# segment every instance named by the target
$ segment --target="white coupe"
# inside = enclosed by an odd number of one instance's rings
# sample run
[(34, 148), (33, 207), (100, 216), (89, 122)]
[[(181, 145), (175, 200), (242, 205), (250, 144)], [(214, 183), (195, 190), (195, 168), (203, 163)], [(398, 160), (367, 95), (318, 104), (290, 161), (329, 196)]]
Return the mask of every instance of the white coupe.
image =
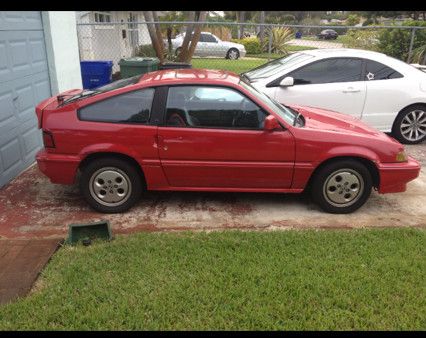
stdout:
[(256, 88), (283, 104), (297, 104), (323, 108), (351, 115), (360, 119), (383, 132), (389, 132), (402, 143), (411, 144), (420, 143), (426, 139), (426, 73), (414, 66), (377, 52), (353, 49), (318, 49), (299, 52), (274, 60), (241, 75)]

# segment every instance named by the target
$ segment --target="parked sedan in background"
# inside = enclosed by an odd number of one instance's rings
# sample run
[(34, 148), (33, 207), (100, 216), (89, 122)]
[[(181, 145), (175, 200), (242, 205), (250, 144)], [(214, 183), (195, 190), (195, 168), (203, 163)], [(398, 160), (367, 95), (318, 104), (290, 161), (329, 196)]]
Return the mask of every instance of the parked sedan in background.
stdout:
[[(232, 42), (227, 41), (223, 41), (216, 36), (208, 32), (202, 32), (194, 53), (195, 56), (208, 56), (223, 57), (229, 59), (237, 59), (246, 55), (246, 51), (244, 45)], [(185, 33), (176, 36), (176, 38), (172, 40), (172, 45), (176, 55), (180, 54), (181, 47), (184, 39)]]
[(137, 202), (143, 189), (155, 190), (298, 193), (308, 189), (320, 207), (331, 213), (349, 213), (365, 204), (374, 186), (381, 193), (401, 192), (406, 190), (406, 183), (416, 178), (420, 170), (419, 163), (405, 154), (403, 146), (392, 138), (349, 116), (320, 109), (295, 105), (284, 106), (257, 90), (236, 74), (224, 71), (195, 69), (159, 70), (127, 79), (90, 91), (72, 90), (41, 102), (36, 109), (39, 125), (43, 129), (44, 148), (36, 156), (40, 170), (54, 183), (73, 184), (81, 171), (80, 188), (89, 205), (100, 212), (123, 212)]
[(272, 61), (243, 74), (251, 83), (255, 87), (283, 104), (302, 104), (331, 110), (351, 115), (384, 132), (391, 132), (400, 142), (410, 144), (420, 143), (426, 139), (426, 73), (404, 62), (377, 52), (352, 49), (319, 49), (294, 53), (285, 57)]
[(323, 30), (316, 36), (320, 39), (337, 39), (338, 35), (339, 34), (335, 31), (331, 29), (325, 29), (327, 30)]

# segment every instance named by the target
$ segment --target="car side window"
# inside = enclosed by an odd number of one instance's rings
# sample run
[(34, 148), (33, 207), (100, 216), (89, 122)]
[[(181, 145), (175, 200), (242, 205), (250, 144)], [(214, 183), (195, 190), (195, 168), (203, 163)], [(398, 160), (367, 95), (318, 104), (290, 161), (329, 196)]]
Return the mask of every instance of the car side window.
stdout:
[(295, 85), (308, 84), (319, 84), (330, 83), (359, 81), (361, 81), (362, 65), (362, 60), (355, 58), (333, 58), (312, 63), (302, 67), (286, 75), (293, 77)]
[(404, 76), (398, 72), (390, 67), (386, 66), (381, 63), (371, 60), (366, 60), (366, 64), (365, 79), (366, 81), (377, 80), (382, 80), (398, 78), (402, 78)]
[(166, 107), (166, 126), (198, 128), (250, 129), (257, 130), (263, 129), (263, 126), (266, 114), (263, 110), (244, 95), (235, 90), (222, 87), (200, 86), (178, 86), (169, 88), (168, 97)]
[(151, 109), (155, 89), (149, 87), (148, 89), (138, 90), (115, 96), (89, 105), (81, 108), (78, 112), (78, 115), (81, 120), (88, 121), (102, 122), (125, 123), (147, 123), (150, 117)]
[(217, 41), (213, 35), (207, 34), (202, 34), (204, 37), (203, 36), (204, 40), (202, 41), (207, 42), (213, 42), (213, 43), (217, 42)]

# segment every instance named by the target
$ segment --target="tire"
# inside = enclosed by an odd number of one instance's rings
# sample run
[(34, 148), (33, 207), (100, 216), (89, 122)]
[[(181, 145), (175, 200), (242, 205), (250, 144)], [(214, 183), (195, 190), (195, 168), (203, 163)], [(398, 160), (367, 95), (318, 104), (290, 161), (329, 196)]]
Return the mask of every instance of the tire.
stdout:
[(368, 169), (361, 163), (357, 161), (348, 159), (332, 162), (324, 166), (314, 173), (311, 191), (311, 197), (324, 211), (335, 214), (345, 214), (353, 212), (362, 206), (370, 196), (372, 188), (372, 178)]
[[(407, 144), (417, 144), (423, 142), (426, 138), (426, 105), (420, 104), (416, 104), (411, 106), (404, 109), (400, 112), (395, 120), (392, 130), (392, 134), (396, 139), (402, 143)], [(412, 129), (410, 129), (410, 121), (414, 121), (416, 117), (417, 123), (413, 125)], [(413, 130), (413, 134), (412, 135), (410, 130)], [(417, 138), (416, 135), (416, 130), (417, 130)]]
[(239, 58), (240, 54), (238, 50), (239, 49), (234, 48), (232, 48), (228, 50), (226, 57), (228, 59), (235, 59), (235, 60)]
[(90, 206), (97, 211), (104, 213), (118, 213), (126, 211), (132, 207), (140, 198), (142, 191), (142, 178), (135, 166), (124, 160), (112, 157), (92, 160), (82, 171), (80, 182), (80, 190), (85, 199)]

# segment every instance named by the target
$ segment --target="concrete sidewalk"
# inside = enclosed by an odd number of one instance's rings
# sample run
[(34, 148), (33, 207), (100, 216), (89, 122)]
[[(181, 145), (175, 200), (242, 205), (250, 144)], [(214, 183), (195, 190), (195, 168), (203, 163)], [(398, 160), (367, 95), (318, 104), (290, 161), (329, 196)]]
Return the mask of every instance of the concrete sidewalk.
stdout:
[(60, 240), (55, 239), (31, 240), (4, 240), (0, 239), (0, 304), (4, 304), (14, 300), (18, 297), (23, 297), (29, 292), (33, 284), (41, 271), (55, 252), (60, 244)]

